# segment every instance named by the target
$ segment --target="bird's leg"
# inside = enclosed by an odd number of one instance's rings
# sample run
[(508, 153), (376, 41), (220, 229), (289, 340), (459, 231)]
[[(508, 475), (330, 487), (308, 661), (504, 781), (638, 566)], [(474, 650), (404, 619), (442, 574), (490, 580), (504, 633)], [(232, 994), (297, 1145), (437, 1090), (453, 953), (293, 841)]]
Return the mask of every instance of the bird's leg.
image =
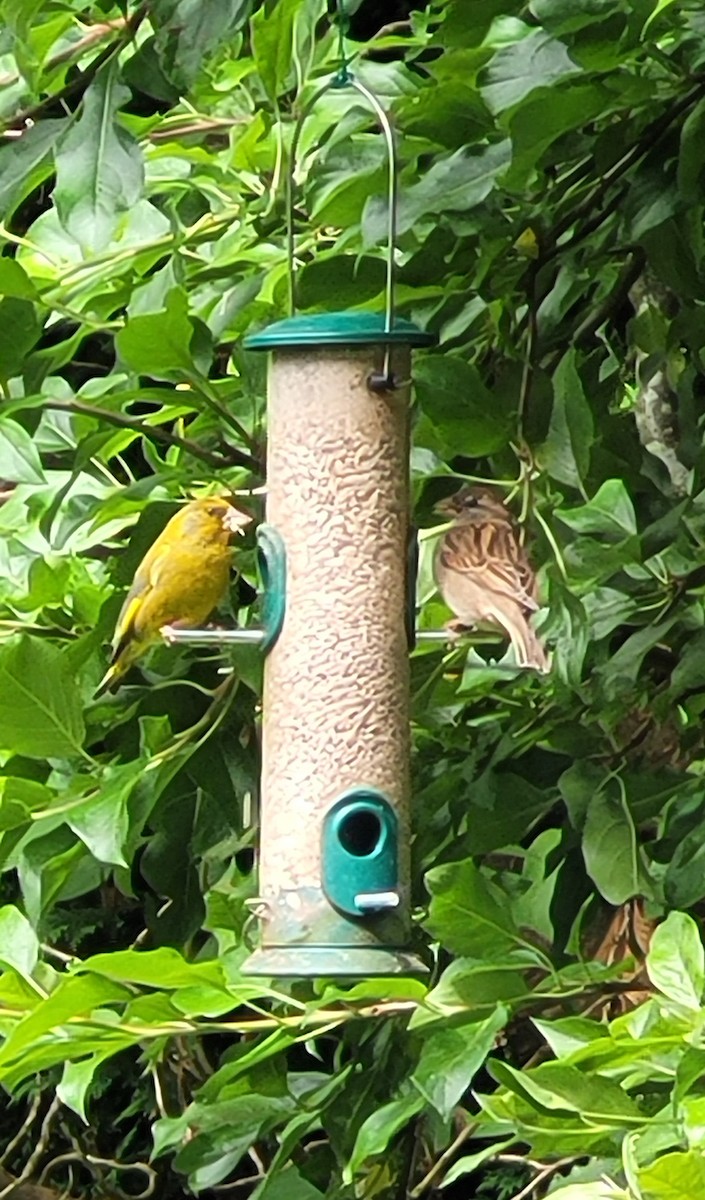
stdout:
[(449, 640), (456, 640), (471, 629), (471, 627), (458, 618), (454, 618), (445, 623), (445, 628), (449, 635)]

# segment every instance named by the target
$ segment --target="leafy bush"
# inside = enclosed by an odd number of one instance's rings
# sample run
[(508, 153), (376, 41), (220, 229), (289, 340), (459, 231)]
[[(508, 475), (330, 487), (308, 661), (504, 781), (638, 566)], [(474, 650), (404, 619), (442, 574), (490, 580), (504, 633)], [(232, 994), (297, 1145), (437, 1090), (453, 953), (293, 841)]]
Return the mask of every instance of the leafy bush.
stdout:
[[(422, 544), (419, 623), (435, 627), (445, 614), (429, 583), (431, 507), (448, 476), (502, 479), (529, 535), (546, 602), (539, 621), (555, 657), (549, 679), (515, 671), (497, 641), (413, 652), (415, 891), (418, 947), (432, 965), (429, 982), (394, 979), (273, 989), (242, 977), (252, 932), (252, 802), (257, 782), (258, 654), (237, 650), (235, 676), (221, 677), (222, 655), (161, 647), (115, 696), (93, 700), (120, 603), (137, 563), (180, 499), (214, 482), (246, 493), (264, 482), (264, 366), (241, 339), (287, 310), (283, 176), (295, 115), (338, 62), (338, 36), (323, 0), (148, 0), (144, 3), (1, 0), (0, 477), (0, 762), (0, 1032), (0, 1080), (14, 1098), (2, 1117), (5, 1174), (83, 1195), (156, 1188), (165, 1196), (235, 1184), (259, 1199), (409, 1195), (558, 1195), (563, 1200), (689, 1200), (703, 1192), (703, 899), (705, 611), (703, 127), (705, 118), (705, 22), (699, 0), (437, 0), (385, 24), (371, 3), (352, 14), (351, 67), (395, 115), (401, 156), (397, 298), (402, 312), (439, 335), (439, 349), (415, 356), (413, 483)], [(298, 297), (307, 310), (382, 307), (385, 149), (367, 110), (344, 88), (327, 93), (305, 125), (297, 174)], [(232, 605), (248, 620), (256, 592), (251, 549)]]

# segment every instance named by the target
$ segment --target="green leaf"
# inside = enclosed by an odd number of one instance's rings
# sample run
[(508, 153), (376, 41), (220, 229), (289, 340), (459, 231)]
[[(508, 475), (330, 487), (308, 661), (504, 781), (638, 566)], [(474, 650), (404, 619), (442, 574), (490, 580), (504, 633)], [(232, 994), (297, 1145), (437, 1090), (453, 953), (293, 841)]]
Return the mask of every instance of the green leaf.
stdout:
[(8, 220), (27, 196), (51, 175), (53, 168), (53, 149), (66, 127), (67, 119), (54, 120), (42, 120), (24, 132), (21, 138), (4, 147), (2, 153), (2, 172), (0, 176), (0, 218)]
[(523, 189), (546, 151), (559, 138), (569, 131), (583, 128), (586, 122), (602, 113), (608, 101), (608, 94), (598, 85), (593, 83), (562, 89), (559, 100), (554, 89), (545, 89), (515, 109), (509, 120), (509, 130), (512, 140), (512, 160), (503, 182), (509, 190), (518, 191)]
[(589, 468), (591, 447), (594, 440), (594, 425), (592, 413), (586, 398), (576, 364), (576, 351), (572, 348), (562, 357), (553, 377), (554, 400), (548, 434), (540, 453), (546, 469), (553, 478), (581, 491)]
[[(11, 297), (0, 300), (0, 327), (3, 331), (3, 336), (0, 340), (0, 380), (4, 381), (22, 374), (25, 364), (25, 359), (36, 343), (41, 333), (41, 325), (37, 317), (35, 306), (27, 300)], [(28, 443), (30, 439), (14, 422), (10, 421), (10, 427), (19, 430)], [(31, 480), (17, 478), (16, 482), (38, 482), (36, 474)], [(12, 446), (8, 456), (13, 462)], [(9, 475), (5, 477), (14, 481), (15, 476)], [(43, 481), (44, 477), (41, 473), (38, 481)]]
[(488, 955), (480, 959), (461, 957), (454, 960), (443, 972), (438, 982), (426, 996), (426, 1005), (431, 1009), (450, 1012), (463, 1007), (473, 1009), (493, 1007), (497, 1001), (519, 1000), (526, 995), (527, 987), (516, 959), (504, 952), (493, 958)]
[(0, 261), (0, 295), (20, 299), (37, 299), (37, 290), (24, 269), (16, 260), (4, 257)]
[(5, 905), (0, 910), (0, 962), (16, 971), (30, 982), (38, 960), (39, 942), (33, 929), (26, 917), (14, 905)]
[[(509, 165), (511, 150), (509, 139), (487, 145), (478, 152), (464, 147), (448, 157), (437, 160), (423, 175), (421, 179), (401, 193), (398, 217), (398, 233), (402, 234), (426, 217), (436, 218), (442, 212), (465, 212), (482, 203), (491, 192), (498, 176)], [(370, 219), (365, 218), (365, 235), (367, 244), (379, 241), (386, 232), (385, 206), (378, 201), (369, 207)]]
[(163, 69), (171, 81), (184, 91), (195, 78), (206, 55), (220, 46), (226, 45), (246, 21), (252, 7), (252, 0), (151, 0), (150, 20), (156, 32), (156, 43)]
[(273, 1175), (269, 1172), (267, 1177), (256, 1191), (256, 1200), (324, 1200), (324, 1194), (299, 1172), (296, 1166), (289, 1164), (280, 1173)]
[(284, 4), (278, 4), (271, 8), (262, 7), (254, 13), (251, 23), (252, 46), (260, 77), (270, 100), (276, 103), (278, 97), (286, 88), (287, 82), (293, 73), (294, 29), (298, 11), (302, 6), (302, 0), (289, 0)]
[(676, 1), (674, 0), (656, 0), (654, 7), (644, 23), (642, 30), (642, 39), (652, 23), (669, 7)]
[(64, 654), (55, 646), (44, 640), (26, 635), (0, 646), (0, 747), (31, 758), (52, 758), (81, 754), (85, 732), (81, 706), (75, 683), (69, 672)]
[(476, 1171), (484, 1162), (508, 1149), (512, 1146), (514, 1139), (508, 1139), (502, 1142), (491, 1141), (488, 1145), (471, 1155), (465, 1155), (458, 1159), (443, 1178), (440, 1187), (444, 1188), (450, 1185), (462, 1176)]
[(551, 1196), (555, 1195), (560, 1200), (633, 1200), (633, 1195), (620, 1188), (608, 1179), (569, 1184), (564, 1187), (559, 1186), (552, 1189)]
[(705, 169), (701, 149), (705, 135), (705, 99), (701, 99), (688, 114), (682, 125), (680, 135), (680, 148), (678, 166), (678, 177), (679, 191), (684, 200), (698, 203), (702, 194), (702, 186)]
[(656, 929), (652, 937), (646, 961), (647, 972), (651, 981), (658, 990), (685, 1008), (699, 1012), (705, 983), (705, 955), (698, 927), (692, 917), (682, 912), (672, 912)]
[(691, 1150), (686, 1152), (675, 1152), (664, 1154), (639, 1172), (639, 1184), (641, 1191), (641, 1200), (694, 1200), (705, 1193), (705, 1158), (700, 1150)]
[(367, 256), (348, 255), (337, 253), (328, 258), (322, 255), (305, 267), (297, 276), (297, 301), (302, 307), (309, 308), (319, 307), (334, 310), (347, 308), (362, 304), (381, 294), (384, 289), (386, 273), (384, 264), (378, 259)]
[(671, 677), (669, 692), (672, 697), (676, 698), (705, 682), (705, 631), (700, 631), (687, 642), (679, 661), (675, 664)]
[(187, 1111), (190, 1117), (189, 1126), (197, 1131), (175, 1157), (176, 1170), (188, 1173), (194, 1192), (215, 1186), (231, 1172), (251, 1145), (289, 1117), (294, 1107), (294, 1100), (288, 1096), (270, 1096), (253, 1093), (202, 1106), (196, 1100)]
[(147, 951), (126, 950), (92, 956), (83, 962), (77, 970), (88, 971), (127, 983), (136, 983), (161, 989), (184, 988), (203, 984), (215, 987), (224, 987), (225, 979), (221, 965), (217, 962), (190, 963), (174, 949), (163, 947), (157, 950)]
[(618, 479), (608, 479), (589, 502), (579, 507), (569, 509), (561, 508), (556, 511), (556, 516), (570, 528), (582, 533), (598, 533), (616, 537), (635, 534), (637, 529), (634, 508), (624, 483)]
[(125, 857), (125, 843), (129, 829), (129, 818), (127, 810), (127, 802), (136, 782), (133, 774), (128, 782), (122, 781), (111, 787), (109, 779), (101, 788), (100, 794), (72, 810), (67, 816), (67, 823), (98, 861), (128, 867)]
[(116, 346), (119, 354), (133, 371), (158, 379), (178, 381), (194, 374), (194, 361), (189, 349), (194, 333), (194, 326), (188, 314), (188, 304), (186, 293), (180, 288), (174, 288), (167, 294), (165, 307), (161, 312), (131, 316), (116, 338)]
[[(34, 441), (20, 424), (8, 417), (0, 417), (0, 478), (17, 483), (41, 484), (47, 482)], [(0, 349), (0, 368), (3, 353)], [(2, 308), (0, 303), (0, 318)]]
[(489, 1067), (491, 1073), (500, 1082), (537, 1109), (548, 1113), (559, 1111), (575, 1113), (586, 1125), (601, 1125), (607, 1129), (625, 1119), (632, 1120), (639, 1115), (637, 1106), (618, 1083), (602, 1074), (582, 1072), (578, 1067), (561, 1063), (547, 1063), (535, 1068), (520, 1071), (498, 1060), (491, 1060)]
[(493, 1014), (484, 1021), (450, 1025), (427, 1034), (418, 1064), (412, 1077), (413, 1082), (425, 1098), (444, 1120), (448, 1120), (490, 1052), (494, 1048), (497, 1036), (506, 1024), (508, 1014), (505, 1008), (498, 1006)]
[(511, 433), (509, 419), (502, 414), (483, 382), (477, 369), (462, 359), (451, 355), (427, 355), (414, 365), (414, 380), (416, 395), (423, 413), (423, 418), (416, 426), (416, 443), (428, 446), (444, 457), (450, 458), (462, 454), (475, 457), (491, 454), (505, 447)]
[(692, 1089), (698, 1092), (700, 1082), (705, 1072), (705, 1050), (695, 1047), (691, 1047), (685, 1051), (681, 1058), (676, 1071), (676, 1082), (673, 1092), (673, 1101), (674, 1109), (678, 1107)]
[(111, 242), (121, 214), (133, 207), (141, 198), (144, 179), (142, 159), (138, 144), (116, 120), (116, 113), (129, 99), (130, 91), (118, 82), (118, 61), (114, 60), (101, 69), (85, 93), (79, 117), (59, 140), (56, 147), (56, 183), (54, 198), (61, 224), (86, 252), (99, 252)]
[(65, 1062), (62, 1075), (56, 1090), (58, 1097), (65, 1106), (73, 1111), (88, 1125), (88, 1120), (85, 1109), (88, 1094), (96, 1072), (104, 1061), (116, 1053), (116, 1047), (111, 1043), (107, 1048), (75, 1061)]
[(426, 926), (432, 937), (454, 954), (478, 958), (513, 948), (523, 942), (513, 922), (504, 897), (481, 873), (470, 858), (461, 862), (448, 864), (435, 868), (427, 873), (426, 884), (432, 897)]
[(94, 1009), (129, 999), (129, 992), (111, 981), (91, 975), (84, 977), (71, 976), (62, 980), (52, 993), (14, 1027), (0, 1050), (0, 1078), (22, 1058), (25, 1076), (32, 1074), (35, 1068), (32, 1063), (32, 1048), (44, 1035), (61, 1027), (69, 1020), (90, 1016)]
[(349, 1185), (357, 1172), (369, 1159), (384, 1153), (390, 1142), (400, 1130), (419, 1113), (424, 1106), (423, 1096), (414, 1088), (405, 1095), (382, 1106), (368, 1116), (363, 1123), (358, 1132), (350, 1159), (343, 1172), (343, 1182)]
[(583, 834), (582, 847), (587, 871), (602, 895), (610, 904), (619, 905), (636, 896), (650, 893), (651, 887), (644, 865), (635, 827), (625, 799), (612, 796), (606, 791), (600, 791), (591, 800), (588, 806)]
[(554, 32), (572, 32), (582, 29), (591, 24), (604, 21), (605, 17), (617, 12), (624, 12), (629, 5), (623, 0), (532, 0), (531, 8), (534, 15), (541, 23)]
[[(579, 73), (580, 69), (571, 59), (565, 45), (546, 34), (543, 30), (535, 30), (520, 40), (498, 50), (483, 74), (481, 94), (491, 111), (496, 114), (501, 113), (517, 104), (537, 88), (549, 86), (561, 79)], [(555, 91), (555, 105), (561, 104), (561, 94)]]

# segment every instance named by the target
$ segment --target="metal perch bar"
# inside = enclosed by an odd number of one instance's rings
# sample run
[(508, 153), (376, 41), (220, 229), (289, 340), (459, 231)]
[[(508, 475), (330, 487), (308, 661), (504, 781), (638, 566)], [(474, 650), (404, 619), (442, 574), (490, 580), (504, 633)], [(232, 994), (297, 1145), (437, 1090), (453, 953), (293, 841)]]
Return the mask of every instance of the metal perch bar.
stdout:
[(164, 641), (168, 644), (207, 645), (240, 644), (260, 644), (265, 637), (264, 630), (256, 628), (182, 629), (169, 626), (163, 626), (160, 631)]
[[(165, 626), (160, 631), (165, 642), (171, 645), (180, 644), (202, 646), (247, 644), (259, 645), (264, 641), (265, 631), (257, 628), (183, 629)], [(455, 643), (457, 639), (451, 638), (446, 630), (440, 629), (416, 630), (416, 642), (439, 643)], [(480, 670), (489, 669), (510, 674), (520, 671), (534, 670), (533, 668), (496, 663), (477, 664), (469, 663), (465, 669), (472, 670)]]

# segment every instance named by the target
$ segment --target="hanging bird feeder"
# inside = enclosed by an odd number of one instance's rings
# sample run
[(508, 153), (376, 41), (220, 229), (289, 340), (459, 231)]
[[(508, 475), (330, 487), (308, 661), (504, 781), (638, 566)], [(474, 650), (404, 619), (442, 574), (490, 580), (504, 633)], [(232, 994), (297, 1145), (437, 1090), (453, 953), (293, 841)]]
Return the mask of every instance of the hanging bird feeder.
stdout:
[[(287, 234), (290, 316), (245, 339), (245, 349), (269, 352), (266, 522), (258, 528), (258, 558), (263, 587), (262, 629), (165, 631), (171, 641), (205, 644), (259, 643), (265, 652), (263, 707), (259, 895), (252, 905), (261, 927), (261, 944), (242, 967), (246, 973), (273, 976), (364, 976), (423, 972), (423, 966), (408, 948), (410, 933), (410, 706), (408, 653), (415, 640), (416, 537), (409, 525), (409, 398), (411, 349), (436, 343), (436, 337), (397, 317), (394, 304), (397, 171), (395, 141), (389, 118), (373, 93), (347, 70), (341, 21), (341, 70), (317, 91), (295, 125), (287, 183)], [(383, 314), (352, 311), (296, 315), (293, 176), (300, 133), (315, 104), (331, 89), (354, 89), (374, 111), (385, 139), (389, 166), (385, 305)], [(445, 631), (428, 631), (424, 636), (447, 640)]]
[[(411, 348), (433, 344), (435, 338), (394, 315), (394, 272), (397, 168), (393, 130), (377, 98), (349, 72), (344, 62), (338, 74), (317, 91), (295, 125), (287, 192), (290, 317), (244, 340), (247, 349), (269, 352), (266, 525), (259, 532), (264, 565), (270, 576), (269, 601), (283, 617), (276, 636), (270, 639), (264, 674), (258, 916), (261, 924), (261, 946), (244, 965), (245, 972), (279, 976), (362, 975), (418, 972), (422, 966), (410, 952), (409, 849), (410, 754), (408, 649), (410, 620), (406, 554), (409, 542), (409, 393)], [(342, 312), (295, 315), (293, 173), (299, 139), (306, 118), (326, 91), (351, 88), (369, 103), (384, 133), (389, 163), (385, 313)]]

